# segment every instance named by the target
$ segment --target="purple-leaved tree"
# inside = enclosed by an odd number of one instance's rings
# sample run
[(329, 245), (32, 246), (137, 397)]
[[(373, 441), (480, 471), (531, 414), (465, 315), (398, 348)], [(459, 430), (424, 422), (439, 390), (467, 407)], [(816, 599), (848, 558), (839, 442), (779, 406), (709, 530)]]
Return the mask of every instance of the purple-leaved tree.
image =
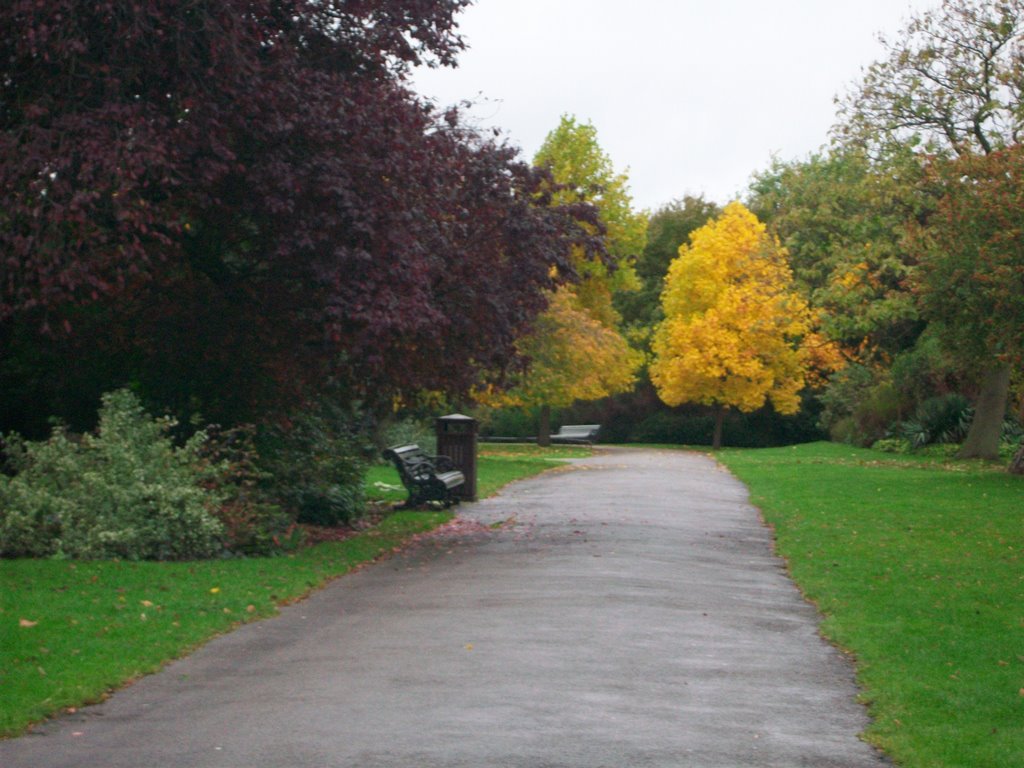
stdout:
[(465, 392), (484, 370), (500, 370), (515, 360), (514, 340), (542, 308), (554, 277), (573, 279), (572, 245), (602, 257), (600, 231), (591, 205), (549, 206), (540, 172), (521, 162), (499, 137), (483, 137), (463, 124), (457, 111), (438, 111), (408, 90), (407, 74), (414, 65), (451, 66), (463, 46), (454, 18), (470, 0), (8, 0), (0, 8), (0, 385), (13, 413), (0, 428), (27, 426), (26, 414), (75, 416), (103, 390), (131, 382), (164, 406), (227, 421), (259, 418), (309, 397), (332, 381), (337, 390), (371, 405), (422, 389)]

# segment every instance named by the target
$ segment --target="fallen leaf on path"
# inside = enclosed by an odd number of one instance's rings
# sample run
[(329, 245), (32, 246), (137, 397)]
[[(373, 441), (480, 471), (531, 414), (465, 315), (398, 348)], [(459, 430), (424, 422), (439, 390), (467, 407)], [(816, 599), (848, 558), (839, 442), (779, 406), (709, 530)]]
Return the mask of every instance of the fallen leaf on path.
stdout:
[(33, 621), (25, 619), (20, 619), (19, 626), (23, 628), (30, 628), (36, 626), (38, 623), (38, 621)]

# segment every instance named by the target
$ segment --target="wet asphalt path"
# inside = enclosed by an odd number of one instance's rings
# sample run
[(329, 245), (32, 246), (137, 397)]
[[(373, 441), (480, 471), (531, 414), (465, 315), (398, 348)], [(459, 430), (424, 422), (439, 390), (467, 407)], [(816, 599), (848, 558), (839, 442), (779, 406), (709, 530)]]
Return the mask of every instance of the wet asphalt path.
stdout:
[(0, 743), (0, 764), (6, 768), (605, 768), (878, 767), (886, 762), (856, 736), (868, 723), (856, 697), (851, 664), (817, 635), (817, 616), (788, 579), (744, 487), (704, 456), (664, 451), (608, 449), (570, 468), (510, 486), (497, 498), (462, 507), (462, 524), (397, 556), (340, 580), (274, 619), (248, 625), (94, 706), (39, 727), (28, 736)]

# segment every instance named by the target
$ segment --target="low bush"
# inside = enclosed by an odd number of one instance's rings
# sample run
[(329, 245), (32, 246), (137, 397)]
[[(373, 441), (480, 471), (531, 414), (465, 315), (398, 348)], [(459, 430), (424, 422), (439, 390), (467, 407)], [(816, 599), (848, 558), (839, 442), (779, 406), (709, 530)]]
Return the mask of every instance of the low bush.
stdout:
[(898, 438), (884, 438), (875, 442), (871, 447), (872, 450), (888, 453), (905, 454), (911, 452), (911, 445), (906, 439)]
[(433, 424), (427, 420), (406, 417), (400, 420), (387, 423), (379, 431), (378, 439), (381, 448), (415, 443), (428, 454), (436, 454), (436, 431)]
[(222, 491), (210, 485), (217, 468), (199, 457), (206, 434), (199, 431), (182, 446), (176, 448), (167, 433), (176, 424), (169, 418), (152, 419), (129, 390), (119, 390), (103, 396), (97, 431), (75, 438), (60, 427), (44, 442), (25, 442), (14, 434), (5, 438), (5, 449), (13, 476), (0, 475), (0, 556), (58, 556), (90, 559), (177, 560), (210, 556), (221, 550), (224, 527), (213, 513), (224, 499)]
[[(784, 416), (776, 413), (769, 405), (750, 413), (745, 413), (732, 409), (727, 411), (723, 425), (723, 443), (735, 447), (761, 447), (791, 444), (820, 439), (824, 436), (816, 426), (816, 413), (810, 408), (794, 416)], [(700, 406), (684, 406), (679, 408), (655, 411), (640, 421), (630, 433), (630, 442), (687, 445), (710, 445), (714, 434), (715, 417), (711, 408)]]
[(287, 423), (264, 431), (257, 441), (260, 456), (259, 468), (265, 474), (260, 486), (267, 497), (277, 500), (296, 517), (299, 522), (323, 526), (348, 525), (363, 513), (365, 501), (364, 480), (369, 457), (374, 453), (373, 448), (354, 426), (359, 423), (356, 415), (330, 402), (322, 402), (295, 415)]
[[(480, 422), (480, 430), (482, 435), (522, 438), (536, 436), (538, 431), (539, 415), (539, 409), (520, 407), (492, 408), (481, 407), (477, 411), (477, 416)], [(557, 412), (552, 412), (552, 421), (557, 420)]]
[(867, 397), (869, 392), (877, 383), (875, 372), (865, 366), (857, 364), (850, 364), (832, 375), (825, 390), (817, 396), (822, 408), (819, 419), (819, 426), (830, 434), (835, 442), (852, 442), (856, 440), (856, 425), (853, 419), (854, 410)]
[(631, 437), (635, 442), (648, 443), (688, 445), (697, 445), (708, 444), (713, 435), (715, 421), (714, 416), (709, 413), (695, 415), (689, 412), (674, 412), (665, 410), (653, 413), (642, 420), (633, 431)]
[(863, 447), (887, 436), (893, 424), (899, 421), (901, 416), (901, 398), (895, 387), (889, 383), (883, 382), (876, 385), (866, 392), (864, 397), (853, 409), (853, 419), (856, 427), (855, 438), (849, 442)]
[(1003, 423), (1001, 437), (1001, 442), (1013, 446), (1017, 446), (1024, 442), (1024, 426), (1015, 418), (1006, 418)]
[(255, 443), (256, 427), (247, 424), (225, 430), (219, 425), (208, 425), (205, 430), (207, 438), (200, 448), (200, 455), (212, 470), (205, 486), (215, 491), (222, 501), (214, 513), (224, 528), (224, 548), (231, 554), (256, 556), (273, 554), (281, 550), (281, 542), (295, 523), (294, 519), (277, 504), (268, 502), (260, 485), (267, 475), (259, 467), (259, 458)]
[(956, 391), (964, 386), (963, 373), (953, 361), (937, 336), (926, 329), (913, 348), (899, 354), (893, 359), (890, 371), (892, 382), (905, 400), (912, 403), (921, 403), (930, 398)]
[(935, 443), (960, 443), (968, 432), (973, 415), (973, 410), (965, 396), (953, 393), (927, 399), (919, 405), (912, 418), (904, 421), (900, 427), (900, 433), (914, 449)]
[(829, 428), (829, 436), (832, 442), (854, 445), (859, 443), (862, 438), (859, 432), (855, 421), (852, 416), (847, 416), (833, 421)]

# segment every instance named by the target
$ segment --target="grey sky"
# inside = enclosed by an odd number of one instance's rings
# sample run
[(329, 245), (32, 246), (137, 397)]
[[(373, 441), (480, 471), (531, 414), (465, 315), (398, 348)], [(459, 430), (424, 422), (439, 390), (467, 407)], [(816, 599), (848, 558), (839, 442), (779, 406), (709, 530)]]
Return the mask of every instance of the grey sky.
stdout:
[(721, 204), (743, 194), (752, 173), (767, 168), (773, 153), (786, 160), (802, 158), (826, 144), (835, 116), (834, 96), (847, 90), (865, 67), (884, 53), (876, 33), (896, 34), (911, 13), (937, 6), (940, 0), (634, 0), (479, 0), (460, 17), (460, 27), (470, 46), (457, 70), (424, 70), (416, 74), (415, 89), (443, 105), (483, 97), (473, 114), (482, 125), (500, 127), (529, 160), (565, 112), (596, 125), (600, 143), (619, 170), (628, 170), (636, 206), (652, 209), (688, 193), (700, 193)]

